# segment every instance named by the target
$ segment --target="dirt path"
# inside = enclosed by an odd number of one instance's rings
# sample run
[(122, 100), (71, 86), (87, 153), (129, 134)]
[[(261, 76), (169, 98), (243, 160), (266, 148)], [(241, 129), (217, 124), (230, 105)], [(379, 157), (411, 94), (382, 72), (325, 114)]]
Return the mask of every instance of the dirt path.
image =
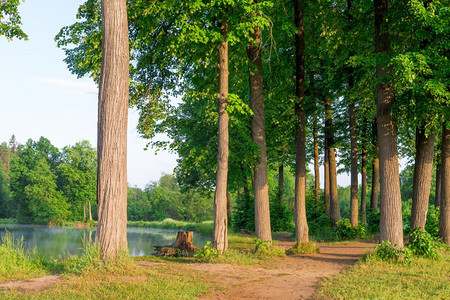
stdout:
[(43, 290), (50, 287), (54, 285), (60, 277), (57, 275), (49, 275), (37, 278), (36, 278), (29, 281), (23, 281), (21, 280), (17, 281), (13, 281), (2, 283), (0, 285), (0, 290), (3, 289), (17, 289), (23, 291), (29, 291), (34, 292)]
[[(349, 266), (354, 263), (373, 248), (375, 244), (356, 242), (345, 244), (319, 244), (320, 253), (309, 255), (295, 255), (280, 259), (268, 268), (262, 268), (251, 266), (238, 266), (223, 264), (193, 264), (191, 267), (203, 273), (212, 275), (220, 285), (227, 287), (225, 290), (215, 291), (211, 294), (200, 299), (313, 299), (320, 280), (325, 277), (337, 274), (344, 268)], [(289, 246), (289, 243), (285, 243), (281, 246)]]

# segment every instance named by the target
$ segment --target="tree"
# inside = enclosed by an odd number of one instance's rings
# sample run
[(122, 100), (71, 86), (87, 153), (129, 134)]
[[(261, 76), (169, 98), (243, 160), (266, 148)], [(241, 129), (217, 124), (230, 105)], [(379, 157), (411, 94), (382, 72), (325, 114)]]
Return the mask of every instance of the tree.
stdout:
[[(255, 204), (255, 233), (258, 238), (263, 241), (272, 241), (271, 231), (268, 188), (267, 171), (267, 158), (264, 113), (263, 84), (263, 79), (261, 53), (261, 27), (255, 26), (250, 32), (250, 41), (247, 47), (247, 54), (250, 61), (250, 73), (249, 77), (250, 95), (250, 105), (254, 114), (251, 122), (252, 136), (253, 142), (259, 146), (259, 161), (254, 169), (254, 177), (253, 182), (254, 186)], [(253, 1), (257, 4), (257, 0)]]
[(309, 243), (308, 226), (306, 216), (306, 138), (305, 93), (305, 47), (303, 17), (303, 0), (295, 0), (295, 16), (294, 20), (296, 28), (295, 40), (296, 50), (296, 91), (295, 114), (297, 118), (296, 133), (295, 132), (296, 155), (295, 190), (295, 235), (297, 243)]
[(98, 154), (97, 197), (99, 214), (97, 234), (102, 258), (114, 258), (118, 256), (119, 252), (127, 249), (127, 233), (126, 229), (127, 217), (127, 132), (129, 83), (129, 51), (127, 13), (126, 0), (102, 0), (102, 57), (99, 90), (98, 121), (98, 144), (97, 148)]
[(441, 166), (442, 170), (441, 179), (441, 190), (440, 213), (440, 219), (439, 223), (440, 235), (444, 243), (450, 246), (450, 129), (447, 121), (443, 123), (442, 131), (442, 135)]
[[(86, 207), (91, 207), (92, 203), (96, 202), (97, 164), (97, 154), (88, 141), (81, 141), (72, 146), (63, 147), (61, 158), (62, 163), (57, 167), (58, 179), (58, 186), (63, 191), (71, 206), (72, 218), (74, 221), (87, 220)], [(92, 215), (90, 212), (89, 219), (92, 220)]]
[(433, 169), (434, 147), (434, 142), (435, 138), (433, 132), (426, 136), (425, 128), (416, 128), (416, 154), (414, 168), (413, 191), (411, 218), (411, 230), (419, 226), (423, 232), (425, 229), (426, 217), (428, 212), (429, 200)]
[(219, 87), (217, 96), (218, 100), (218, 156), (216, 180), (216, 187), (214, 199), (214, 219), (213, 242), (213, 246), (217, 249), (222, 252), (227, 250), (228, 243), (227, 230), (228, 226), (227, 209), (227, 186), (228, 164), (228, 151), (229, 143), (228, 122), (229, 118), (226, 109), (228, 105), (228, 43), (227, 39), (228, 31), (228, 21), (224, 16), (219, 25), (221, 35), (223, 40), (218, 43), (218, 47)]
[[(392, 66), (388, 66), (379, 64), (376, 69), (376, 76), (379, 81), (377, 84), (377, 108), (378, 136), (380, 159), (380, 205), (381, 209), (380, 222), (380, 237), (381, 241), (388, 241), (394, 244), (403, 249), (403, 234), (401, 202), (398, 161), (397, 140), (397, 130), (396, 121), (392, 114), (392, 106), (395, 100), (394, 89), (393, 85), (388, 78), (392, 71)], [(374, 0), (375, 20), (375, 51), (379, 56), (386, 55), (390, 48), (388, 22), (388, 0)]]
[(18, 9), (19, 3), (20, 5), (21, 0), (4, 0), (0, 2), (0, 36), (5, 36), (8, 40), (12, 40), (14, 38), (22, 39), (27, 40), (28, 38), (26, 34), (22, 30), (20, 27), (22, 24), (20, 15)]

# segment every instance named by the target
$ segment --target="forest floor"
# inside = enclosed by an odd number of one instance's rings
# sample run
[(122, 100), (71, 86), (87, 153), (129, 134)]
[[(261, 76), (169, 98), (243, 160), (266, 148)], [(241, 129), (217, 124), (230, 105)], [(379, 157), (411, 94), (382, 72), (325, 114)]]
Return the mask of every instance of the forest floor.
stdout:
[[(277, 258), (261, 266), (203, 263), (195, 263), (189, 262), (183, 263), (183, 269), (191, 269), (188, 273), (201, 275), (203, 279), (211, 288), (208, 293), (203, 295), (200, 299), (313, 299), (319, 285), (320, 280), (326, 277), (338, 274), (345, 268), (353, 264), (373, 249), (376, 244), (367, 242), (345, 242), (341, 243), (318, 243), (319, 253), (291, 255), (283, 258)], [(42, 277), (29, 281), (16, 281), (0, 284), (0, 289), (7, 289), (12, 288), (24, 292), (37, 292), (47, 289), (59, 281), (59, 276), (50, 275)], [(286, 236), (275, 236), (280, 241), (277, 246), (284, 249), (290, 248), (295, 244)], [(147, 261), (137, 261), (138, 265), (146, 269), (152, 269), (164, 263)]]

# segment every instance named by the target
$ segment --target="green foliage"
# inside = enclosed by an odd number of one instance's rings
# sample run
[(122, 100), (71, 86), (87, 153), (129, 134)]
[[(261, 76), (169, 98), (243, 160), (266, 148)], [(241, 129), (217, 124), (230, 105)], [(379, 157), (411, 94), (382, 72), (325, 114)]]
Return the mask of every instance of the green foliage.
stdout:
[(438, 244), (431, 234), (427, 232), (422, 232), (420, 226), (412, 230), (409, 235), (409, 242), (407, 246), (415, 255), (428, 257), (429, 258), (436, 259), (440, 257), (440, 254), (438, 250)]
[(26, 34), (22, 30), (20, 27), (22, 24), (20, 15), (18, 9), (19, 4), (25, 0), (4, 0), (0, 2), (0, 36), (5, 36), (8, 40), (12, 40), (14, 38), (22, 39), (27, 40), (28, 38)]
[(211, 258), (215, 258), (219, 257), (220, 253), (220, 251), (216, 249), (211, 247), (211, 243), (209, 240), (205, 245), (203, 249), (195, 253), (195, 257), (198, 258), (208, 261), (209, 260), (211, 260)]
[(396, 247), (396, 244), (392, 244), (388, 241), (384, 241), (375, 248), (374, 256), (382, 260), (391, 262), (400, 263), (410, 264), (412, 260), (412, 251), (408, 248), (400, 249)]
[(328, 214), (325, 214), (325, 204), (323, 200), (316, 202), (313, 197), (308, 197), (306, 200), (306, 211), (310, 237), (317, 241), (326, 241), (335, 240), (336, 238), (335, 232), (331, 229), (332, 223), (330, 218)]
[(68, 146), (63, 148), (61, 156), (61, 164), (57, 166), (58, 182), (58, 186), (63, 192), (67, 199), (71, 209), (71, 219), (75, 221), (85, 221), (84, 214), (87, 210), (89, 201), (93, 207), (93, 211), (96, 212), (97, 200), (96, 202), (97, 193), (97, 155), (96, 150), (92, 147), (88, 141), (81, 141), (72, 146)]
[(361, 224), (353, 228), (349, 219), (344, 218), (344, 219), (339, 220), (335, 229), (336, 235), (340, 240), (350, 240), (358, 238), (365, 238), (366, 234), (365, 227)]
[(436, 239), (440, 237), (439, 234), (439, 222), (440, 212), (439, 207), (435, 207), (434, 205), (430, 205), (429, 209), (427, 213), (427, 217), (425, 227), (426, 232), (428, 232), (432, 237)]
[(380, 229), (380, 214), (379, 212), (375, 212), (369, 211), (366, 213), (367, 227), (368, 233), (372, 234), (376, 234), (379, 233)]

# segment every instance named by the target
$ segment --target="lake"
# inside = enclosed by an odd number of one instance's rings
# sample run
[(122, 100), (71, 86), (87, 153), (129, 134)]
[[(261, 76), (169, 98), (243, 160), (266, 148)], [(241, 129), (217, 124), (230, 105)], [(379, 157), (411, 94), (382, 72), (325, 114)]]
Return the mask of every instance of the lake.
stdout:
[[(23, 236), (26, 247), (30, 249), (36, 247), (38, 251), (49, 257), (55, 257), (69, 252), (78, 256), (82, 251), (84, 242), (95, 241), (96, 228), (53, 227), (49, 227), (44, 225), (28, 225), (6, 224), (0, 224), (0, 233), (3, 234), (6, 230), (14, 234), (17, 239)], [(178, 230), (137, 227), (127, 227), (128, 247), (130, 256), (137, 256), (152, 255), (154, 251), (153, 245), (171, 245), (175, 240)], [(206, 242), (212, 239), (208, 236), (204, 236), (194, 233), (194, 244), (202, 249)]]

